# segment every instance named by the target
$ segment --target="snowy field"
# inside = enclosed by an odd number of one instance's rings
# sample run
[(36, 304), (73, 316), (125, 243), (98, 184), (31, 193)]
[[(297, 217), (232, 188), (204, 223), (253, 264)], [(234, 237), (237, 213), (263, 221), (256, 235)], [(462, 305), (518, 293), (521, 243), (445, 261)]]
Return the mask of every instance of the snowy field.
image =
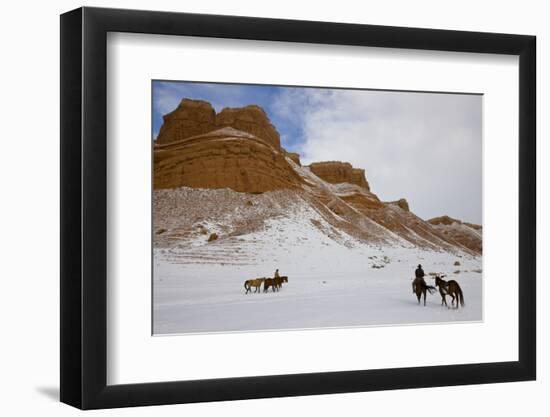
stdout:
[[(227, 332), (383, 325), (399, 325), (421, 323), (444, 323), (482, 320), (482, 259), (460, 252), (455, 253), (426, 251), (404, 244), (391, 247), (377, 247), (346, 239), (336, 241), (310, 222), (316, 213), (303, 213), (301, 208), (292, 219), (282, 218), (269, 220), (264, 230), (208, 243), (207, 237), (168, 248), (155, 248), (153, 292), (153, 334), (181, 334), (203, 332)], [(446, 280), (454, 279), (458, 281), (464, 292), (465, 307), (457, 310), (441, 306), (441, 298), (438, 292), (427, 296), (426, 307), (418, 304), (411, 287), (415, 268), (420, 263), (427, 275), (431, 272), (447, 274)], [(261, 277), (272, 277), (276, 268), (290, 279), (279, 292), (245, 293), (244, 280)], [(427, 285), (434, 285), (434, 280), (426, 275)]]

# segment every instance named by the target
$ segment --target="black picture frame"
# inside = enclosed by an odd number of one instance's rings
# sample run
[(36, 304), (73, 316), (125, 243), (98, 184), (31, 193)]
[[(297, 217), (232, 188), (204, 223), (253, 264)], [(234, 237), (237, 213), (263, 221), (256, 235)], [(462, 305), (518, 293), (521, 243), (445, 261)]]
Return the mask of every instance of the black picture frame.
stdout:
[[(96, 8), (84, 7), (61, 15), (61, 304), (60, 312), (61, 326), (61, 401), (82, 409), (89, 409), (276, 397), (534, 380), (536, 376), (536, 39), (532, 36), (288, 20)], [(107, 386), (107, 182), (106, 41), (108, 32), (120, 32), (276, 41), (516, 55), (519, 59), (519, 293), (519, 361), (506, 362), (263, 376)]]

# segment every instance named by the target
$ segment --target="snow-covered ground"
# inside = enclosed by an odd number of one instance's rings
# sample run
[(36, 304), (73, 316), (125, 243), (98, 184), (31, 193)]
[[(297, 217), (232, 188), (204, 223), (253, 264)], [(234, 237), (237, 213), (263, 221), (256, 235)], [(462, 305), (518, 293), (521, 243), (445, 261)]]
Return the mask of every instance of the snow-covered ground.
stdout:
[[(263, 227), (250, 233), (227, 236), (207, 243), (208, 235), (198, 235), (170, 246), (154, 248), (153, 324), (154, 334), (169, 334), (321, 328), (334, 327), (475, 321), (482, 320), (482, 283), (481, 258), (464, 253), (435, 252), (423, 250), (407, 245), (384, 247), (366, 244), (340, 231), (330, 229), (330, 225), (309, 205), (289, 207), (287, 215), (267, 219)], [(442, 307), (439, 293), (427, 296), (426, 306), (418, 305), (411, 287), (415, 267), (421, 263), (426, 273), (443, 273), (459, 282), (464, 292), (465, 307), (457, 310)], [(276, 268), (290, 279), (279, 292), (245, 294), (244, 280), (272, 276)], [(216, 229), (216, 225), (203, 222), (211, 231)], [(426, 276), (427, 284), (434, 285), (433, 278)]]

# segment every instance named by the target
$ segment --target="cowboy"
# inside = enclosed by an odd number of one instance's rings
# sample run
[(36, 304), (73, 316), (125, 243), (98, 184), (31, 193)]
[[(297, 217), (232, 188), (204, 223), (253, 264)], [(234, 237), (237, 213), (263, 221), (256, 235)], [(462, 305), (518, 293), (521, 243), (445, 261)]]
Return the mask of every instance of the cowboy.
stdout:
[(274, 274), (274, 278), (280, 278), (279, 271), (277, 268)]
[(413, 292), (414, 293), (415, 293), (416, 285), (421, 283), (424, 282), (424, 278), (425, 274), (422, 268), (422, 266), (420, 263), (415, 271), (415, 278), (412, 284)]

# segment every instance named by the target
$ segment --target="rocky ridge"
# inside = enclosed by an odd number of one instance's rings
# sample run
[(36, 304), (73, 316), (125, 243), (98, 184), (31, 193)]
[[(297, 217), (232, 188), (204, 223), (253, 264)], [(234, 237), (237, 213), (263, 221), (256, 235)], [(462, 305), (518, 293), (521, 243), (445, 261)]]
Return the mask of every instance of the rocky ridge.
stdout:
[[(346, 162), (334, 161), (312, 163), (302, 167), (299, 154), (288, 152), (281, 147), (279, 134), (263, 110), (257, 106), (223, 110), (217, 114), (210, 104), (204, 101), (184, 99), (176, 110), (166, 115), (154, 148), (154, 229), (163, 232), (155, 236), (155, 243), (166, 245), (200, 229), (197, 224), (206, 221), (219, 225), (219, 239), (230, 238), (236, 234), (260, 228), (271, 218), (285, 215), (285, 207), (299, 207), (302, 214), (314, 210), (320, 218), (312, 218), (312, 225), (333, 238), (348, 242), (341, 236), (348, 235), (373, 245), (393, 245), (420, 247), (438, 251), (460, 251), (474, 255), (481, 254), (481, 227), (445, 217), (425, 221), (414, 214), (405, 199), (383, 203), (371, 190), (363, 169), (357, 168)], [(224, 189), (228, 191), (215, 194), (214, 202), (222, 208), (208, 219), (203, 216), (191, 219), (186, 213), (192, 212), (193, 196), (202, 189), (200, 210), (205, 211), (212, 191)], [(227, 211), (248, 213), (239, 223), (222, 214)], [(230, 198), (232, 192), (243, 193), (241, 198)], [(176, 195), (187, 197), (174, 200)], [(280, 207), (274, 211), (268, 207)], [(189, 190), (182, 194), (179, 190)]]
[(325, 162), (316, 162), (309, 165), (310, 170), (316, 175), (326, 181), (333, 184), (346, 183), (354, 184), (369, 191), (370, 191), (370, 187), (366, 179), (364, 169), (354, 168), (349, 162), (331, 161)]

